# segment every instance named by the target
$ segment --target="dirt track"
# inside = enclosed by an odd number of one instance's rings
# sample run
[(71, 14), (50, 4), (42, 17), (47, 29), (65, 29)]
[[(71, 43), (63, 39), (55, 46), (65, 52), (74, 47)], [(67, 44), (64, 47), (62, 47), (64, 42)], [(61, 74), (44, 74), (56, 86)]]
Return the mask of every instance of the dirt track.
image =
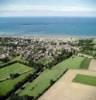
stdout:
[(73, 78), (77, 75), (76, 74), (80, 73), (78, 74), (91, 75), (96, 76), (96, 72), (89, 71), (85, 70), (70, 70), (62, 77), (61, 78), (61, 79), (56, 82), (48, 91), (43, 94), (45, 95), (43, 95), (38, 99), (41, 100), (96, 100), (96, 87), (86, 85), (74, 83), (72, 82)]
[(89, 70), (96, 71), (96, 60), (94, 59), (92, 60), (91, 61), (89, 66)]

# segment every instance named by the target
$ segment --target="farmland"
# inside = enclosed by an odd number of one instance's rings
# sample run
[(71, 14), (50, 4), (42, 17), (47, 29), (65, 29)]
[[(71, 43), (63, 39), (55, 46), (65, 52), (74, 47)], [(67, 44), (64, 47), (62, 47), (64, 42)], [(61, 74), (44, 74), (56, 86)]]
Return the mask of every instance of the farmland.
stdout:
[(29, 71), (33, 69), (29, 67), (19, 63), (14, 63), (14, 64), (6, 66), (6, 67), (0, 69), (0, 81), (10, 78), (10, 74), (12, 74), (16, 73), (21, 74)]
[(12, 64), (0, 69), (0, 96), (6, 96), (6, 94), (12, 90), (13, 88), (14, 90), (14, 88), (18, 83), (23, 81), (27, 76), (33, 73), (34, 73), (34, 69), (22, 64), (18, 63), (13, 63), (15, 64)]
[[(67, 71), (67, 73), (64, 74), (50, 89), (48, 89), (48, 91), (45, 92), (42, 96), (40, 96), (40, 98), (38, 100), (96, 100), (96, 86), (93, 86), (93, 85), (87, 85), (87, 82), (90, 80), (91, 83), (90, 84), (93, 83), (95, 84), (96, 83), (96, 72), (93, 71), (88, 71), (88, 70), (71, 69)], [(83, 78), (81, 78), (81, 79), (79, 78), (80, 80), (78, 80), (79, 82), (73, 82), (74, 78), (79, 74), (79, 75), (83, 75)], [(84, 81), (84, 83), (81, 84), (79, 82), (83, 82)], [(86, 80), (84, 79), (85, 76), (88, 76), (86, 77)], [(89, 77), (89, 80), (88, 80), (88, 77)], [(84, 79), (83, 81), (82, 79)], [(86, 84), (84, 84), (86, 82)], [(93, 79), (93, 78), (95, 78)], [(89, 77), (90, 76), (90, 77)], [(95, 80), (94, 79), (95, 79)], [(95, 82), (95, 83), (94, 83)], [(70, 94), (70, 95), (69, 95)]]
[(25, 74), (21, 75), (18, 77), (14, 79), (10, 79), (2, 82), (0, 82), (0, 96), (6, 96), (8, 92), (10, 92), (13, 88), (14, 90), (14, 88), (16, 85), (17, 84), (20, 82), (21, 82), (31, 73), (33, 72), (28, 72)]
[(91, 58), (85, 58), (81, 64), (82, 65), (80, 65), (82, 69), (88, 69), (89, 65), (91, 61)]
[(75, 82), (88, 85), (96, 86), (96, 76), (91, 76), (79, 74), (77, 75), (76, 76), (73, 80), (73, 82)]
[(19, 89), (16, 93), (17, 94), (20, 96), (28, 95), (29, 96), (33, 96), (35, 98), (42, 94), (47, 88), (48, 90), (48, 87), (50, 87), (52, 81), (54, 83), (59, 77), (60, 79), (61, 74), (62, 76), (63, 74), (66, 70), (67, 69), (72, 68), (73, 70), (73, 68), (77, 69), (81, 67), (80, 66), (82, 62), (85, 58), (83, 57), (72, 57), (68, 59), (63, 61), (55, 66), (53, 67), (51, 68), (53, 69), (47, 69), (43, 72), (40, 74), (40, 76), (31, 83), (29, 83), (29, 82), (24, 85), (23, 88), (24, 88), (23, 90)]

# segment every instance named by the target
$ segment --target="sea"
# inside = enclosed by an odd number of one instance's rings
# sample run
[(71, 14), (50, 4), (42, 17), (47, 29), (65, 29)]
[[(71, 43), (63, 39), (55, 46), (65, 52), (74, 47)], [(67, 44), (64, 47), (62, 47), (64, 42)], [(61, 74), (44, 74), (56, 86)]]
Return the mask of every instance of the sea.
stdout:
[(87, 37), (85, 36), (90, 37), (95, 37), (96, 35), (96, 17), (0, 17), (0, 36), (27, 36), (25, 35), (31, 36), (36, 35), (41, 36), (43, 35), (48, 36), (46, 35), (55, 36), (76, 36)]

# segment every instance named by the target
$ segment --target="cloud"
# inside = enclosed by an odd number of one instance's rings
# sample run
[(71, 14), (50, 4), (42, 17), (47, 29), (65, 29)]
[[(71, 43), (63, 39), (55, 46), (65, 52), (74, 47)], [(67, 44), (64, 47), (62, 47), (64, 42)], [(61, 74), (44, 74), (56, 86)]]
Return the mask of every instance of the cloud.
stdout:
[(56, 6), (52, 5), (54, 6), (44, 5), (9, 5), (5, 7), (1, 7), (0, 11), (10, 11), (8, 12), (13, 11), (37, 11), (37, 10), (41, 11), (39, 10), (44, 11), (42, 10), (46, 11), (44, 10), (49, 11), (73, 11), (71, 12), (80, 11), (84, 12), (87, 11), (95, 11), (96, 9), (91, 8), (82, 6)]
[[(54, 0), (54, 4), (52, 5), (50, 5), (51, 1), (49, 0), (49, 2), (49, 4), (43, 4), (43, 2), (44, 0), (4, 0), (0, 0), (0, 4), (3, 6), (0, 6), (0, 16), (44, 16), (44, 15), (48, 16), (46, 15), (51, 16), (60, 16), (58, 15), (63, 16), (61, 15), (68, 16), (79, 16), (77, 15), (81, 16), (90, 15), (95, 15), (96, 13), (96, 7), (89, 6), (84, 3), (85, 4), (79, 3), (76, 2), (76, 3), (73, 2), (72, 4), (72, 1), (70, 0), (67, 1), (71, 1), (69, 4), (65, 0), (61, 0), (63, 3), (62, 3), (59, 1), (58, 6), (55, 2)], [(38, 2), (42, 1), (39, 5), (37, 1), (40, 1)], [(45, 0), (47, 3), (48, 1), (48, 0)], [(76, 0), (78, 1), (80, 1), (80, 0)], [(88, 2), (85, 0), (84, 0), (84, 1)], [(4, 4), (4, 1), (6, 2)], [(5, 4), (6, 4), (7, 5), (3, 5)], [(77, 1), (75, 0), (73, 0), (75, 1)], [(93, 1), (95, 0), (91, 0)], [(2, 5), (1, 3), (2, 1)], [(56, 0), (57, 1), (59, 0)], [(65, 5), (64, 3), (65, 2)], [(35, 3), (37, 4), (34, 4)]]

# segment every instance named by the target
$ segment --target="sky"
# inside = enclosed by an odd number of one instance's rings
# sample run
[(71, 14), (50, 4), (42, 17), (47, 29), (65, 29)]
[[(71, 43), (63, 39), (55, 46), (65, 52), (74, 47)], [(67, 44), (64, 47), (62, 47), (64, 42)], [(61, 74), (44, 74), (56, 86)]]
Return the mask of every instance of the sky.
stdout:
[(0, 14), (1, 18), (3, 16), (96, 16), (96, 0), (0, 0)]

